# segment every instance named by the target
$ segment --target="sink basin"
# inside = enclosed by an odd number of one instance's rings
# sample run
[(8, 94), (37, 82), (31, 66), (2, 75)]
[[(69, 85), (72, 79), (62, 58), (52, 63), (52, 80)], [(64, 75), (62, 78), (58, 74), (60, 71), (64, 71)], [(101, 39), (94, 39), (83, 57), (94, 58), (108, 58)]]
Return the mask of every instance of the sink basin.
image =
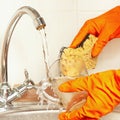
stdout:
[[(14, 107), (7, 110), (3, 109), (0, 109), (0, 120), (58, 120), (58, 114), (62, 111), (63, 111), (62, 107), (61, 107), (57, 105), (40, 105), (37, 103), (24, 103), (24, 104), (20, 102), (21, 103), (14, 104)], [(120, 105), (118, 108), (111, 113), (104, 116), (99, 120), (120, 120)]]
[(7, 110), (2, 108), (0, 110), (0, 120), (58, 120), (58, 115), (60, 112), (60, 108), (59, 110), (58, 106), (56, 106), (52, 105), (48, 107), (48, 105), (31, 104), (21, 104), (23, 105), (18, 104), (16, 105), (15, 103), (14, 107)]
[(41, 110), (37, 111), (27, 111), (21, 112), (23, 111), (14, 113), (11, 114), (11, 113), (5, 115), (4, 113), (1, 117), (0, 115), (0, 120), (58, 120), (58, 116), (59, 110), (46, 110), (48, 111), (44, 110)]

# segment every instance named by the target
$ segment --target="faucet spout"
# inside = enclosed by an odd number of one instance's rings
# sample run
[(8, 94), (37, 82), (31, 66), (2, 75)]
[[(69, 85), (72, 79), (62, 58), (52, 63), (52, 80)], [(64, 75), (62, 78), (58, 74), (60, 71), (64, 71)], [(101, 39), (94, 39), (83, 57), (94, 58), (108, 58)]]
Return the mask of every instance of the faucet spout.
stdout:
[[(11, 92), (12, 92), (10, 86), (8, 84), (8, 71), (7, 73), (8, 67), (7, 65), (8, 61), (8, 54), (9, 46), (12, 35), (13, 32), (18, 22), (22, 16), (22, 15), (26, 14), (30, 16), (32, 19), (35, 26), (36, 30), (40, 30), (45, 28), (46, 24), (45, 24), (44, 20), (36, 10), (28, 6), (24, 6), (17, 10), (15, 14), (11, 20), (7, 28), (4, 38), (2, 51), (1, 62), (1, 75), (2, 81), (1, 79), (0, 94), (0, 99), (1, 97), (6, 104), (10, 101), (11, 103), (11, 100), (15, 99), (17, 95), (16, 96), (17, 92), (15, 90), (13, 95), (12, 93), (12, 97), (11, 96)], [(26, 89), (25, 85), (26, 85), (25, 83), (22, 87), (18, 88), (21, 90), (18, 90), (23, 92), (23, 86)], [(29, 82), (32, 84), (32, 83), (30, 80)]]
[(8, 80), (7, 69), (7, 62), (8, 58), (7, 60), (8, 55), (8, 51), (11, 38), (11, 37), (16, 25), (22, 16), (22, 15), (27, 14), (32, 18), (34, 24), (36, 29), (39, 30), (43, 29), (43, 27), (44, 29), (46, 25), (43, 18), (42, 18), (36, 10), (28, 6), (24, 6), (17, 10), (15, 14), (11, 20), (5, 34), (3, 46), (2, 52), (1, 63), (1, 74), (2, 80), (0, 81), (5, 82), (9, 81)]
[(39, 30), (45, 27), (46, 25), (44, 20), (36, 10), (30, 7), (26, 6), (22, 7), (21, 8), (17, 10), (16, 15), (17, 18), (19, 16), (20, 17), (24, 14), (28, 14), (33, 20), (33, 22), (37, 30)]

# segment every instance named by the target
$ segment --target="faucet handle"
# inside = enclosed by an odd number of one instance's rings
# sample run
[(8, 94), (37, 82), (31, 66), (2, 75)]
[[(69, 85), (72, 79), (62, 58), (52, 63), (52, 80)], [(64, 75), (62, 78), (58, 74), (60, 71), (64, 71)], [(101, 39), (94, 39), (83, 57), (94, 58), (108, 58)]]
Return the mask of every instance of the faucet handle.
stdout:
[(25, 68), (24, 72), (25, 78), (27, 81), (29, 78), (29, 74), (27, 70)]
[(29, 74), (27, 70), (25, 68), (24, 72), (25, 78), (24, 84), (29, 85), (29, 84), (34, 85), (36, 84), (29, 78)]

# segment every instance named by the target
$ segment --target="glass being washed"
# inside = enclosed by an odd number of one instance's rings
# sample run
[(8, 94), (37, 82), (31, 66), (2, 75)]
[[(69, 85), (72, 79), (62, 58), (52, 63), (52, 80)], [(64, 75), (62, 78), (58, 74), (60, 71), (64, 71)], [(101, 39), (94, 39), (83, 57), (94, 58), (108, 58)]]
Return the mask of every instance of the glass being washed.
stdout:
[[(80, 56), (79, 58), (75, 59), (72, 58), (68, 59), (69, 58), (65, 59), (59, 59), (54, 62), (51, 66), (49, 71), (50, 75), (53, 88), (53, 89), (55, 93), (59, 98), (61, 102), (61, 103), (66, 110), (68, 109), (68, 105), (73, 97), (73, 96), (78, 95), (79, 95), (85, 91), (81, 92), (63, 92), (59, 91), (58, 86), (59, 88), (59, 85), (69, 80), (73, 80), (73, 79), (82, 77), (87, 76), (88, 76), (88, 73), (85, 65), (82, 59), (81, 58)], [(72, 105), (72, 107), (70, 107), (69, 111), (79, 108), (86, 102), (86, 99), (83, 99), (81, 100), (75, 104)]]

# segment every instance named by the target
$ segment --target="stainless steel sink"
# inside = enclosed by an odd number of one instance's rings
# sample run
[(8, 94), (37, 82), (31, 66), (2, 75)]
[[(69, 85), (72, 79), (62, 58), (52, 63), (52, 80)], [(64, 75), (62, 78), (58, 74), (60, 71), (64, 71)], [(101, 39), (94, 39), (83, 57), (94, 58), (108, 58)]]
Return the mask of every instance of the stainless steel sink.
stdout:
[(48, 107), (48, 105), (31, 104), (21, 104), (23, 105), (18, 104), (16, 105), (12, 108), (6, 110), (6, 109), (1, 108), (0, 111), (0, 120), (58, 120), (58, 115), (60, 112), (59, 106), (56, 106), (52, 105)]
[(10, 114), (12, 113), (9, 114), (5, 114), (7, 115), (3, 114), (1, 117), (0, 115), (0, 120), (58, 120), (58, 116), (59, 110), (46, 110), (48, 111), (44, 110), (39, 110), (37, 111), (27, 111), (21, 112), (23, 111), (19, 112), (17, 112)]
[[(31, 103), (27, 102), (26, 103), (24, 102), (19, 102), (17, 103), (13, 103), (14, 107), (6, 110), (6, 109), (1, 108), (0, 111), (0, 120), (58, 120), (58, 114), (62, 111), (63, 111), (61, 106), (57, 105), (50, 105), (50, 106), (43, 104), (45, 105), (40, 105), (37, 103), (29, 102)], [(101, 120), (120, 120), (120, 104), (112, 113), (108, 114), (100, 119)]]

